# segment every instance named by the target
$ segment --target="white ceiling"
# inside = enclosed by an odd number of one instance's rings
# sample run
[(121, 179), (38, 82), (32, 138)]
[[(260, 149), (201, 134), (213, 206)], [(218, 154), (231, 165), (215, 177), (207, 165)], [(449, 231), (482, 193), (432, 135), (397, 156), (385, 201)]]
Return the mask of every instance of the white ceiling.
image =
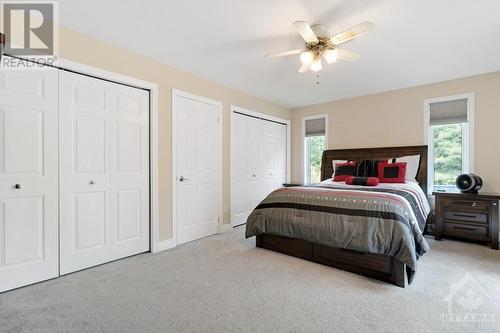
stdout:
[[(248, 0), (105, 0), (60, 0), (60, 12), (62, 25), (88, 34), (113, 44), (136, 52), (219, 83), (288, 107), (296, 107), (352, 97), (500, 70), (500, 1), (496, 0)], [(360, 53), (362, 57), (354, 63), (340, 62), (325, 66), (319, 74), (320, 84), (316, 85), (316, 77), (312, 72), (297, 74), (300, 63), (298, 56), (278, 59), (264, 59), (265, 54), (303, 47), (303, 42), (292, 26), (294, 20), (328, 24), (331, 32), (338, 32), (364, 21), (373, 21), (376, 27), (370, 33), (344, 45), (343, 48)]]

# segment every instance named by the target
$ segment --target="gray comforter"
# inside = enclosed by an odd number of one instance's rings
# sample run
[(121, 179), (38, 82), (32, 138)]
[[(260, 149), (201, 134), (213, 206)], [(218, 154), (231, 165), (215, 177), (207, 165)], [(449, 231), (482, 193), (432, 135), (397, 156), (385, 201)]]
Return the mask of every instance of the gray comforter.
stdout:
[(309, 241), (329, 246), (365, 252), (394, 256), (406, 265), (409, 284), (413, 279), (417, 264), (417, 259), (427, 251), (429, 247), (422, 234), (429, 208), (423, 207), (422, 199), (410, 190), (367, 188), (351, 188), (328, 185), (315, 185), (317, 186), (283, 188), (272, 192), (249, 216), (246, 227), (246, 238), (262, 234), (271, 234)]

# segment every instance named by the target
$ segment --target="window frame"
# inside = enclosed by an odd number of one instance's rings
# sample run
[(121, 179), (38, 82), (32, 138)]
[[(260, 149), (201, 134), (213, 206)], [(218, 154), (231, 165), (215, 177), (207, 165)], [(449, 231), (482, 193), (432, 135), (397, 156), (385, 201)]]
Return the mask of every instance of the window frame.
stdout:
[(473, 92), (454, 95), (428, 99), (424, 100), (423, 134), (424, 144), (428, 144), (428, 185), (428, 196), (432, 196), (434, 189), (434, 131), (433, 126), (430, 125), (430, 105), (434, 103), (465, 99), (467, 100), (467, 122), (462, 128), (462, 169), (464, 173), (474, 172), (474, 120), (475, 98), (475, 93)]
[(306, 159), (307, 155), (306, 148), (306, 143), (305, 126), (307, 120), (320, 119), (325, 118), (325, 134), (324, 132), (325, 140), (325, 151), (329, 146), (328, 142), (329, 140), (329, 119), (328, 114), (319, 114), (315, 115), (302, 117), (302, 131), (301, 135), (302, 145), (302, 152), (301, 156), (302, 160), (302, 170), (301, 174), (302, 182), (305, 182), (307, 178), (306, 176), (307, 168), (309, 164)]

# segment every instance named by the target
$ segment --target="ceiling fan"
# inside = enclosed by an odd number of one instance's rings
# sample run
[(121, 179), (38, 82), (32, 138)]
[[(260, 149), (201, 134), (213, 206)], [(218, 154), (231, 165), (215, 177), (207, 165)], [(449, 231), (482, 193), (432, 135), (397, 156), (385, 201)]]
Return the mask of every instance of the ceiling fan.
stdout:
[(309, 69), (314, 72), (319, 72), (322, 68), (322, 57), (329, 64), (334, 62), (338, 59), (349, 61), (354, 61), (360, 56), (353, 52), (337, 48), (338, 45), (345, 43), (365, 33), (373, 28), (374, 24), (367, 21), (362, 23), (336, 35), (330, 36), (327, 25), (316, 25), (310, 26), (307, 22), (301, 21), (297, 21), (292, 24), (305, 41), (305, 48), (293, 50), (267, 55), (266, 58), (273, 58), (300, 54), (302, 65), (299, 70), (299, 74), (305, 72)]

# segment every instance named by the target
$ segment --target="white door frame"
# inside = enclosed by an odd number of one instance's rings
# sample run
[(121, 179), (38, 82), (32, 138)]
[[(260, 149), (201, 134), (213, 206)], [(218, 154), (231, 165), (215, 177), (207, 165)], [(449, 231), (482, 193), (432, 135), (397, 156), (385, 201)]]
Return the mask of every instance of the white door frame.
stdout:
[[(230, 137), (230, 149), (229, 147), (230, 155), (230, 192), (232, 189), (233, 180), (232, 165), (233, 164), (232, 157), (232, 142), (233, 116), (234, 112), (240, 113), (259, 118), (276, 122), (284, 123), (287, 127), (286, 134), (287, 132), (286, 143), (286, 182), (290, 182), (291, 174), (290, 175), (291, 165), (291, 120), (285, 119), (254, 111), (240, 107), (235, 105), (231, 105), (230, 110)], [(230, 219), (230, 224), (231, 228), (233, 227), (232, 214), (231, 215), (232, 209), (229, 209)], [(230, 208), (231, 206), (232, 193), (230, 193)], [(226, 231), (231, 229), (226, 229)]]
[(216, 106), (218, 109), (218, 126), (219, 136), (218, 140), (219, 154), (218, 166), (219, 170), (218, 181), (219, 205), (218, 210), (218, 232), (221, 233), (223, 228), (223, 135), (222, 116), (223, 106), (222, 102), (196, 95), (176, 89), (172, 89), (172, 167), (171, 184), (172, 202), (172, 213), (171, 217), (172, 221), (172, 245), (176, 247), (177, 241), (177, 210), (176, 206), (177, 202), (177, 194), (175, 188), (177, 180), (177, 176), (176, 153), (177, 153), (176, 140), (177, 131), (176, 124), (178, 110), (176, 110), (175, 106), (177, 98), (186, 98), (191, 100), (209, 104)]
[(301, 145), (302, 149), (301, 156), (301, 178), (304, 183), (305, 180), (305, 134), (306, 128), (305, 130), (306, 121), (309, 120), (320, 119), (325, 118), (325, 150), (329, 149), (329, 113), (324, 113), (326, 114), (321, 114), (309, 116), (302, 117), (301, 126)]
[(116, 73), (91, 66), (82, 64), (62, 58), (58, 58), (55, 67), (94, 77), (98, 79), (102, 79), (143, 89), (149, 90), (150, 94), (150, 188), (150, 251), (153, 253), (167, 249), (161, 246), (159, 236), (159, 183), (158, 139), (158, 103), (159, 89), (157, 84)]

